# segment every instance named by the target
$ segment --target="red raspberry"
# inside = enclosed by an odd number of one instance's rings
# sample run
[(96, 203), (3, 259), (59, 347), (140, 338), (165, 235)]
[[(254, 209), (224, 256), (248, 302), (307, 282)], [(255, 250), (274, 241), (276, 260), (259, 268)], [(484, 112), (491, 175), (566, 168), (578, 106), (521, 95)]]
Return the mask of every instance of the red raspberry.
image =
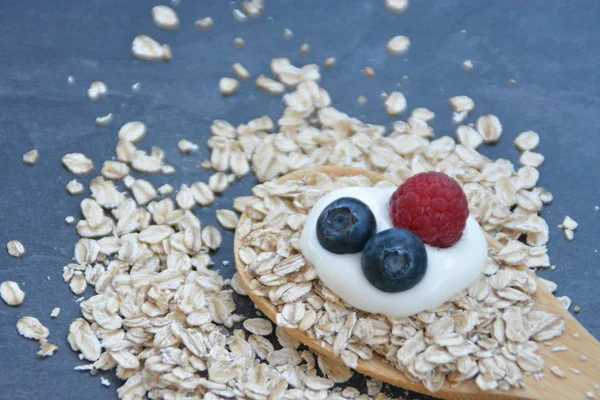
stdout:
[(469, 213), (468, 206), (468, 201), (462, 189), (455, 180), (442, 173), (434, 172), (428, 172), (415, 175), (408, 179), (395, 191), (390, 200), (390, 214), (393, 225), (397, 228), (402, 228), (412, 231), (425, 243), (436, 247), (445, 248), (452, 246), (460, 239), (464, 230)]

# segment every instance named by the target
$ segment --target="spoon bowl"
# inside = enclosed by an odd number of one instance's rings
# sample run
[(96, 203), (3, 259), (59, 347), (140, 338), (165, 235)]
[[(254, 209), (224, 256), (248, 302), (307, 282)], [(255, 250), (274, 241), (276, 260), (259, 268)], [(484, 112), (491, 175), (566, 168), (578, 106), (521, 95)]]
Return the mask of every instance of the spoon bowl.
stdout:
[[(538, 288), (534, 296), (536, 310), (541, 310), (558, 315), (565, 320), (566, 329), (562, 336), (553, 338), (550, 346), (548, 342), (540, 343), (538, 353), (544, 360), (544, 379), (536, 380), (530, 376), (524, 378), (525, 385), (521, 388), (513, 388), (508, 391), (497, 390), (484, 392), (471, 380), (457, 384), (446, 382), (440, 390), (434, 393), (429, 392), (421, 383), (413, 381), (379, 355), (375, 355), (371, 360), (359, 360), (356, 371), (389, 384), (436, 397), (447, 399), (537, 399), (541, 400), (556, 399), (586, 399), (586, 393), (600, 393), (596, 388), (600, 383), (600, 344), (561, 304), (532, 271), (526, 270), (537, 280)], [(277, 309), (267, 298), (256, 295), (249, 288), (250, 278), (247, 273), (245, 265), (239, 258), (240, 241), (236, 233), (234, 245), (235, 263), (240, 280), (255, 305), (272, 321), (276, 321)], [(345, 167), (329, 166), (312, 169), (334, 177), (364, 175), (376, 183), (385, 180), (400, 184), (395, 180), (367, 170)], [(297, 329), (284, 328), (286, 332), (316, 352), (326, 357), (340, 360), (334, 355), (332, 347), (310, 338), (306, 333)], [(303, 178), (309, 170), (298, 170), (279, 178), (277, 182), (282, 183), (288, 180), (298, 180)], [(488, 247), (498, 250), (504, 246), (487, 234)], [(564, 373), (565, 377), (560, 377), (549, 370), (553, 366), (558, 366)], [(244, 212), (238, 222), (242, 224), (248, 217)], [(567, 348), (557, 353), (553, 348)]]

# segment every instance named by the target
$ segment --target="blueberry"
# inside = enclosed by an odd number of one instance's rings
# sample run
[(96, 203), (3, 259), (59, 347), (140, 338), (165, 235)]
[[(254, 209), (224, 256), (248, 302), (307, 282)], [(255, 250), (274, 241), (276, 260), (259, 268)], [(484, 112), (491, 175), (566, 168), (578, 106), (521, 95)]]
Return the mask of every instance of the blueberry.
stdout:
[(361, 260), (363, 273), (372, 285), (385, 292), (392, 293), (401, 292), (411, 288), (421, 281), (427, 269), (427, 254), (423, 242), (413, 233), (404, 229), (392, 228), (378, 233), (369, 240), (364, 249)]
[(327, 250), (333, 253), (340, 254), (356, 253), (362, 251), (366, 244), (376, 232), (376, 220), (370, 208), (363, 202), (355, 198), (344, 197), (336, 200), (329, 204), (322, 212), (317, 221), (317, 237), (320, 244)]

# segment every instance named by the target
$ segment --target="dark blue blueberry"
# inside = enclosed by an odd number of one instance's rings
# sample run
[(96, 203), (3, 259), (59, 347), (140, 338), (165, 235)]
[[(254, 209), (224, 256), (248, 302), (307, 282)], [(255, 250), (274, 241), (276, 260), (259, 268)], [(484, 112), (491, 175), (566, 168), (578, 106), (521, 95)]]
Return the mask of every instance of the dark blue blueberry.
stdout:
[(427, 268), (427, 254), (423, 242), (413, 233), (404, 229), (392, 228), (378, 233), (369, 240), (364, 249), (361, 260), (363, 273), (372, 285), (385, 292), (394, 293), (407, 290), (415, 286), (423, 277)]
[(362, 251), (366, 244), (376, 232), (376, 220), (370, 208), (364, 203), (356, 198), (344, 197), (336, 200), (331, 203), (323, 210), (318, 219), (316, 227), (318, 241), (325, 249), (333, 253), (340, 254), (356, 253)]

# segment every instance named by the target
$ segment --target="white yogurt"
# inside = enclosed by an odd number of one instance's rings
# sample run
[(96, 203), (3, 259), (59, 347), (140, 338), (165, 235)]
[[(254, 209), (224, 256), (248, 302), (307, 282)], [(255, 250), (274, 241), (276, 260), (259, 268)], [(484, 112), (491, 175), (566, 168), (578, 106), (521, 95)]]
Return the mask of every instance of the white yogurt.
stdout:
[(314, 265), (319, 277), (328, 288), (353, 307), (371, 313), (379, 313), (392, 317), (405, 317), (436, 308), (473, 284), (478, 278), (484, 267), (488, 253), (487, 243), (481, 227), (472, 217), (468, 218), (465, 230), (460, 240), (452, 247), (443, 249), (425, 245), (428, 261), (427, 270), (422, 280), (412, 288), (398, 293), (390, 293), (384, 292), (372, 285), (363, 274), (361, 266), (361, 253), (349, 254), (335, 254), (323, 248), (319, 243), (316, 232), (317, 219), (326, 206), (338, 198), (349, 197), (358, 199), (366, 204), (374, 214), (379, 232), (393, 227), (388, 210), (388, 202), (396, 188), (349, 187), (336, 190), (324, 196), (317, 202), (308, 215), (301, 237), (300, 245), (302, 253), (309, 262)]

